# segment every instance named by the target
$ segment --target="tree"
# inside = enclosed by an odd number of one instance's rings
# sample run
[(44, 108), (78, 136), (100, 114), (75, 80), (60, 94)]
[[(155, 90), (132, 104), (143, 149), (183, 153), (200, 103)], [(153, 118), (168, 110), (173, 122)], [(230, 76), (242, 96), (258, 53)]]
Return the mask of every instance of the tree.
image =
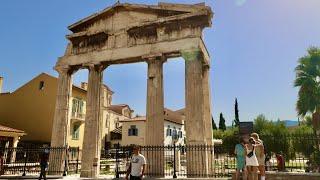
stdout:
[(266, 117), (262, 114), (258, 115), (254, 120), (254, 132), (259, 133), (257, 134), (261, 134), (263, 130), (266, 130), (271, 128), (272, 124), (272, 122), (266, 119)]
[(239, 113), (238, 106), (237, 97), (235, 100), (235, 118), (234, 123), (236, 127), (239, 127), (240, 122), (239, 117)]
[(220, 113), (219, 127), (219, 129), (223, 131), (226, 130), (225, 120), (222, 113)]
[(294, 84), (295, 87), (299, 87), (298, 96), (296, 107), (298, 115), (303, 117), (308, 114), (312, 114), (312, 124), (314, 129), (319, 136), (320, 134), (320, 77), (320, 48), (312, 47), (307, 50), (309, 52), (304, 56), (299, 59), (299, 63), (295, 69), (296, 74), (296, 78)]
[(213, 130), (217, 130), (217, 127), (213, 118), (212, 116), (212, 128)]
[(300, 123), (303, 125), (305, 125), (311, 127), (312, 125), (312, 117), (310, 116), (305, 116), (302, 122)]

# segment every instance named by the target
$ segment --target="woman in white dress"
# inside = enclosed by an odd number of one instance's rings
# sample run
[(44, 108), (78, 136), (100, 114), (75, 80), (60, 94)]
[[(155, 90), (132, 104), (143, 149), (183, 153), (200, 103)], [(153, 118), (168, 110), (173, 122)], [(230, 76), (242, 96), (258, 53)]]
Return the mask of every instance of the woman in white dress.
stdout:
[(255, 147), (258, 146), (252, 137), (249, 139), (249, 143), (246, 146), (247, 155), (246, 158), (246, 163), (248, 176), (248, 180), (258, 180), (258, 175), (257, 173), (259, 164), (257, 158), (255, 151)]

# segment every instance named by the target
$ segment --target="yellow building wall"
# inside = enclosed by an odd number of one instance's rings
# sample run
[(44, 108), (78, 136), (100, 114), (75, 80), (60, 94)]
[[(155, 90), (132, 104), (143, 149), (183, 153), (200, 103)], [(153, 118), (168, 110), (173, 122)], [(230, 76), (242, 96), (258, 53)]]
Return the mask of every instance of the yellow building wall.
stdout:
[[(0, 95), (0, 123), (6, 126), (23, 130), (28, 134), (22, 137), (21, 136), (21, 141), (31, 141), (50, 142), (51, 140), (52, 124), (54, 116), (56, 98), (57, 88), (57, 78), (51, 76), (44, 73), (42, 73), (18, 89), (14, 92), (10, 94), (4, 94)], [(86, 95), (85, 91), (75, 88), (74, 87), (71, 94), (75, 97), (80, 97), (85, 99)], [(80, 146), (83, 142), (75, 142), (70, 139), (70, 144), (75, 145), (75, 143)], [(80, 128), (80, 136), (83, 136), (84, 128), (84, 123)], [(39, 86), (41, 81), (44, 81), (44, 88), (40, 91)], [(72, 104), (70, 102), (70, 110)]]
[[(122, 122), (122, 138), (121, 145), (125, 145), (123, 146), (134, 144), (142, 146), (146, 145), (145, 144), (145, 135), (146, 125), (145, 121), (134, 121), (130, 122), (126, 121), (127, 122)], [(129, 129), (131, 125), (135, 125), (138, 130), (138, 136), (128, 136), (128, 129)]]

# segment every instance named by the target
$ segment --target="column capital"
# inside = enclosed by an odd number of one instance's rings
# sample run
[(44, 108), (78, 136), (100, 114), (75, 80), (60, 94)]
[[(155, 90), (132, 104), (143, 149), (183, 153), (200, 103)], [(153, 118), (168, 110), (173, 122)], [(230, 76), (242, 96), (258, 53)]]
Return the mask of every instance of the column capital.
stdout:
[(145, 59), (147, 64), (153, 63), (156, 62), (156, 61), (161, 63), (161, 64), (167, 61), (167, 57), (164, 55), (160, 53), (158, 54), (154, 54), (141, 57), (143, 58), (141, 59)]
[(54, 69), (55, 70), (60, 74), (72, 74), (80, 68), (75, 66), (63, 65), (65, 66), (55, 66)]
[(70, 69), (72, 69), (68, 66), (55, 66), (54, 69), (55, 70), (60, 74), (66, 74), (70, 73)]
[(84, 67), (91, 71), (91, 70), (95, 70), (99, 72), (101, 72), (106, 69), (109, 65), (105, 64), (103, 64), (97, 63), (99, 64), (91, 63), (85, 63), (87, 64), (82, 64), (82, 67)]
[(189, 50), (185, 50), (180, 52), (182, 57), (186, 60), (184, 61), (188, 61), (199, 60), (201, 57), (202, 59), (202, 53), (200, 49), (193, 49)]

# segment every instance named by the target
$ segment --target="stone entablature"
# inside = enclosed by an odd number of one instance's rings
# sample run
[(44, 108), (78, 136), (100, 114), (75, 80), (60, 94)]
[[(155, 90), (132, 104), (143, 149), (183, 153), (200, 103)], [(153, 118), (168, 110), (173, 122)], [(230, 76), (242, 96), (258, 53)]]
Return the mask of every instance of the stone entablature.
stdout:
[[(102, 63), (112, 64), (144, 61), (145, 56), (157, 54), (164, 54), (168, 57), (177, 57), (181, 56), (181, 50), (202, 49), (205, 55), (205, 61), (209, 63), (209, 57), (202, 40), (202, 30), (206, 27), (211, 26), (211, 19), (213, 14), (210, 8), (203, 4), (193, 5), (179, 5), (163, 3), (159, 3), (159, 5), (148, 6), (144, 5), (126, 4), (118, 4), (101, 12), (80, 21), (68, 27), (73, 33), (66, 36), (70, 40), (65, 55), (58, 60), (57, 66), (86, 64), (87, 63)], [(172, 48), (173, 46), (168, 44), (177, 44), (173, 45), (180, 48)]]

